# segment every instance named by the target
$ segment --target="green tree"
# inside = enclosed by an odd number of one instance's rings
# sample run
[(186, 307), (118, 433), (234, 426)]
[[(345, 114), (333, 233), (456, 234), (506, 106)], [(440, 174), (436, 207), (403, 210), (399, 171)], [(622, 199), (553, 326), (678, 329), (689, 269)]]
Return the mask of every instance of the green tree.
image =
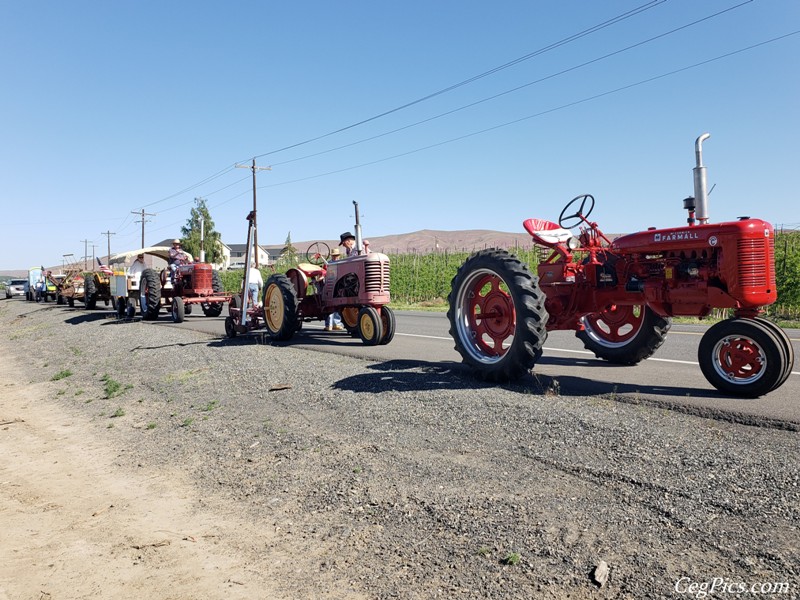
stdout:
[(281, 251), (276, 267), (276, 271), (285, 271), (299, 263), (298, 262), (298, 251), (293, 245), (291, 239), (291, 232), (288, 232), (285, 244)]
[[(202, 198), (195, 198), (196, 205), (191, 211), (190, 217), (186, 225), (181, 229), (183, 249), (190, 253), (194, 257), (199, 257), (202, 249), (205, 253), (205, 261), (211, 263), (223, 263), (222, 244), (220, 240), (220, 234), (214, 230), (214, 224), (206, 204), (206, 200)], [(203, 240), (201, 249), (201, 222), (203, 226)]]

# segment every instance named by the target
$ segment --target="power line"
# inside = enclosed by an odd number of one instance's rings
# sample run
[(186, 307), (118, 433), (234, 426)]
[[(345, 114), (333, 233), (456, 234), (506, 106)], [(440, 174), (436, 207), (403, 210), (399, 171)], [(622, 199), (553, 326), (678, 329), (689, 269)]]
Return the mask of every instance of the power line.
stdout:
[(348, 130), (402, 110), (469, 84), (567, 44), (630, 18), (663, 3), (668, 0), (652, 0), (647, 3), (580, 32), (496, 67), (445, 88), (376, 115), (327, 133), (271, 151), (257, 155), (253, 158), (259, 158), (277, 153), (316, 141)]
[(403, 157), (496, 130), (528, 120), (575, 106), (617, 93), (705, 65), (799, 34), (800, 29), (792, 32), (693, 64), (623, 86), (564, 104), (556, 107), (500, 124), (411, 150), (398, 154), (336, 170), (278, 183), (268, 185), (263, 187), (274, 187), (291, 184), (349, 171)]
[(657, 35), (620, 49), (551, 74), (493, 95), (404, 126), (343, 145), (307, 155), (284, 161), (273, 163), (274, 167), (311, 158), (357, 145), (412, 128), (513, 93), (607, 59), (673, 34), (704, 22), (739, 8), (754, 1), (746, 0), (738, 4)]

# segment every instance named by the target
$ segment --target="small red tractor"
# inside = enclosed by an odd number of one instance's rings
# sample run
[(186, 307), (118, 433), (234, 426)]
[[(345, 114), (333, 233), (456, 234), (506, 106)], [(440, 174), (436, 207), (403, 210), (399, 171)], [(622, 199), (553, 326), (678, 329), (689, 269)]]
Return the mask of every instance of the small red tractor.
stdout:
[[(732, 316), (711, 326), (701, 338), (698, 351), (699, 366), (709, 383), (725, 394), (742, 397), (759, 397), (784, 384), (794, 365), (794, 352), (786, 332), (763, 316), (763, 307), (777, 301), (773, 226), (762, 220), (743, 216), (734, 222), (709, 223), (706, 170), (702, 162), (702, 144), (710, 135), (704, 133), (695, 141), (694, 196), (683, 201), (689, 216), (687, 226), (665, 229), (653, 228), (609, 240), (589, 218), (595, 199), (589, 194), (576, 197), (563, 208), (557, 223), (528, 218), (523, 224), (533, 241), (550, 255), (538, 264), (538, 278), (512, 254), (498, 249), (481, 250), (466, 260), (452, 280), (448, 316), (456, 350), (483, 380), (501, 382), (516, 379), (530, 371), (540, 357), (549, 330), (574, 330), (584, 346), (599, 358), (616, 364), (633, 365), (651, 356), (663, 344), (673, 316), (706, 317), (716, 308), (732, 310)], [(577, 227), (577, 236), (569, 230)]]
[(393, 339), (395, 331), (395, 313), (386, 305), (390, 302), (389, 258), (381, 253), (367, 252), (362, 241), (357, 202), (354, 201), (356, 216), (355, 236), (356, 246), (351, 256), (330, 262), (330, 248), (325, 242), (316, 242), (307, 249), (305, 262), (292, 267), (284, 274), (272, 274), (265, 283), (262, 306), (246, 308), (243, 316), (238, 296), (233, 299), (225, 323), (226, 333), (230, 338), (263, 325), (272, 339), (279, 341), (289, 340), (302, 326), (303, 322), (322, 320), (334, 312), (339, 312), (345, 329), (354, 337), (360, 337), (365, 345), (387, 344)]
[(230, 294), (225, 292), (218, 272), (209, 263), (192, 263), (176, 267), (175, 281), (171, 283), (167, 268), (159, 274), (153, 269), (145, 269), (141, 275), (139, 290), (140, 309), (143, 318), (147, 320), (156, 319), (162, 305), (170, 308), (172, 320), (177, 323), (183, 322), (186, 314), (190, 314), (194, 305), (200, 305), (205, 316), (216, 317), (221, 314), (224, 304), (230, 300)]

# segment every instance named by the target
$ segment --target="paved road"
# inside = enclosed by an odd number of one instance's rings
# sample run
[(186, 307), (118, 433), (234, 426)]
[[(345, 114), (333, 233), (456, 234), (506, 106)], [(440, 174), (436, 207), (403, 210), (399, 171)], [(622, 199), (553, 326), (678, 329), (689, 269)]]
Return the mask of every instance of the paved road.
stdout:
[[(759, 399), (741, 399), (722, 395), (704, 379), (696, 359), (697, 347), (706, 326), (674, 324), (663, 346), (649, 359), (634, 367), (622, 367), (595, 359), (570, 332), (551, 332), (546, 342), (543, 356), (531, 375), (521, 380), (520, 387), (538, 392), (557, 388), (562, 395), (585, 396), (614, 396), (621, 400), (675, 408), (699, 414), (714, 415), (749, 423), (784, 425), (800, 429), (800, 367), (796, 365), (790, 377), (782, 387)], [(323, 331), (320, 322), (309, 323), (287, 344), (316, 351), (331, 352), (380, 361), (395, 361), (394, 368), (402, 368), (403, 364), (428, 366), (437, 370), (462, 369), (461, 360), (448, 333), (449, 324), (444, 313), (398, 311), (396, 336), (390, 345), (368, 347), (344, 333)], [(224, 337), (223, 317), (214, 319), (193, 315), (180, 325), (173, 324), (163, 312), (157, 325), (188, 327)], [(788, 330), (796, 354), (800, 354), (800, 330)], [(261, 330), (247, 335), (262, 336), (266, 333)]]

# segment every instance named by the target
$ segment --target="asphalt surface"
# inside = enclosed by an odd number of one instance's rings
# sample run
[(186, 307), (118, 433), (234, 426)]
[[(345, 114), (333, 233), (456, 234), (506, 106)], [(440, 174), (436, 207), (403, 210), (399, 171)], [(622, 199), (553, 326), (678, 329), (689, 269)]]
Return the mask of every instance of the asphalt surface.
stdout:
[[(800, 430), (800, 372), (796, 364), (784, 386), (758, 399), (745, 399), (723, 395), (706, 381), (697, 362), (697, 347), (707, 326), (673, 324), (664, 344), (651, 358), (634, 367), (613, 365), (595, 358), (571, 332), (551, 332), (545, 344), (543, 356), (531, 374), (518, 383), (539, 392), (546, 391), (569, 395), (612, 397), (618, 401), (653, 405), (689, 413), (748, 424)], [(343, 332), (324, 332), (321, 322), (306, 323), (291, 341), (278, 344), (378, 361), (405, 361), (409, 364), (441, 368), (464, 369), (449, 332), (449, 323), (445, 314), (436, 312), (396, 311), (397, 329), (393, 342), (384, 346), (367, 346)], [(224, 338), (224, 317), (210, 318), (193, 314), (180, 324), (173, 324), (168, 315), (162, 313), (155, 325), (185, 327)], [(265, 330), (257, 330), (246, 334), (261, 343), (271, 343)], [(787, 330), (797, 355), (800, 350), (800, 330)]]

